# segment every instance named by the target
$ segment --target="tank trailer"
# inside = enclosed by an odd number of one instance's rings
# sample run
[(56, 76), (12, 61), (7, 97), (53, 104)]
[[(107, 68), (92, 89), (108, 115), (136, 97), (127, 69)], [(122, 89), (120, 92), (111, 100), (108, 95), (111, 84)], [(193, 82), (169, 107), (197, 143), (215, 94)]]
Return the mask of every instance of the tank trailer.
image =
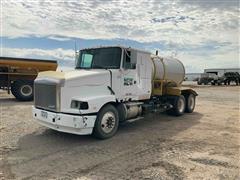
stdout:
[(195, 91), (189, 88), (182, 88), (181, 85), (185, 75), (185, 70), (183, 65), (178, 59), (162, 57), (140, 50), (118, 46), (113, 46), (109, 47), (103, 47), (83, 49), (79, 51), (79, 55), (76, 61), (76, 65), (75, 70), (64, 72), (48, 71), (39, 73), (34, 83), (34, 105), (32, 110), (34, 119), (44, 126), (58, 131), (81, 135), (93, 134), (96, 137), (102, 139), (110, 138), (116, 134), (119, 124), (130, 120), (133, 121), (143, 118), (147, 113), (161, 112), (166, 111), (169, 115), (180, 116), (186, 113), (193, 113), (195, 106), (195, 101), (197, 94)]
[(57, 61), (50, 60), (34, 59), (25, 58), (5, 57), (0, 57), (0, 89), (7, 90), (8, 94), (12, 93), (16, 98), (17, 99), (21, 101), (32, 101), (33, 99), (33, 86), (34, 80), (37, 76), (39, 72), (44, 71), (48, 71), (50, 70), (55, 71), (57, 68)]

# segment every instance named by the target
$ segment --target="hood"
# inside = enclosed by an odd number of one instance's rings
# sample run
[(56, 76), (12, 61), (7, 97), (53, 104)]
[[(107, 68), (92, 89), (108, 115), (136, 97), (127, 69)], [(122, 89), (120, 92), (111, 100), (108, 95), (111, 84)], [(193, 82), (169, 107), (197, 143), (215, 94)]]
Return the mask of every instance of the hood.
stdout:
[(49, 79), (48, 80), (54, 79), (52, 80), (58, 80), (65, 86), (84, 86), (82, 85), (92, 86), (107, 85), (107, 87), (110, 83), (110, 72), (107, 70), (86, 70), (80, 69), (82, 70), (75, 70), (63, 72), (57, 71), (50, 71), (40, 72), (38, 75), (37, 79), (45, 80)]

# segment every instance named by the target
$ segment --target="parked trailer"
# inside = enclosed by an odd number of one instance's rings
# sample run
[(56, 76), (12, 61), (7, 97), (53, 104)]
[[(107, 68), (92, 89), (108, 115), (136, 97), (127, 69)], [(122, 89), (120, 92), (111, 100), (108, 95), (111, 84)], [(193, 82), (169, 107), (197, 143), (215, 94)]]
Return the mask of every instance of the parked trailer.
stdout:
[(153, 113), (165, 111), (171, 115), (180, 116), (184, 114), (193, 112), (195, 107), (195, 98), (198, 94), (190, 88), (182, 88), (181, 85), (185, 75), (185, 70), (183, 65), (178, 59), (160, 57), (157, 55), (151, 55), (151, 53), (140, 50), (118, 46), (104, 47), (85, 49), (80, 51), (75, 70), (67, 72), (44, 72), (40, 73), (34, 83), (35, 85), (33, 116), (40, 124), (58, 131), (82, 135), (91, 134), (95, 135), (97, 138), (104, 139), (112, 137), (116, 132), (120, 123), (131, 120), (134, 121), (142, 118), (148, 113)]
[(202, 85), (202, 84), (206, 85), (210, 84), (213, 85), (230, 85), (232, 81), (233, 82), (237, 85), (239, 85), (240, 83), (240, 74), (237, 72), (226, 72), (220, 77), (218, 76), (214, 73), (202, 73), (200, 78), (198, 78), (198, 82), (197, 80), (198, 85)]
[(57, 62), (52, 60), (29, 59), (26, 58), (0, 57), (0, 89), (8, 90), (7, 91), (8, 93), (12, 93), (16, 98), (17, 99), (23, 101), (28, 101), (33, 100), (33, 83), (39, 72), (52, 70), (50, 71), (56, 71), (57, 66)]
[(197, 82), (198, 86), (199, 85), (205, 84), (203, 85), (213, 84), (215, 82), (217, 83), (219, 78), (216, 74), (212, 73), (202, 73), (198, 79)]
[(233, 82), (237, 85), (240, 85), (240, 74), (237, 72), (228, 72), (224, 73), (223, 79), (223, 83), (226, 85), (230, 85), (231, 82)]

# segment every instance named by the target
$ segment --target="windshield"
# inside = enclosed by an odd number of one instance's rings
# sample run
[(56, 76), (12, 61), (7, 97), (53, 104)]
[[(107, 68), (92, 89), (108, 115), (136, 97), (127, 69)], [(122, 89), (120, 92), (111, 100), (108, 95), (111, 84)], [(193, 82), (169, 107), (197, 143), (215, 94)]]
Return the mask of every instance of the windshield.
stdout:
[(80, 55), (77, 62), (76, 68), (79, 69), (118, 69), (120, 68), (121, 56), (122, 51), (121, 48), (115, 47), (111, 48), (106, 48), (88, 49), (82, 50), (80, 51)]

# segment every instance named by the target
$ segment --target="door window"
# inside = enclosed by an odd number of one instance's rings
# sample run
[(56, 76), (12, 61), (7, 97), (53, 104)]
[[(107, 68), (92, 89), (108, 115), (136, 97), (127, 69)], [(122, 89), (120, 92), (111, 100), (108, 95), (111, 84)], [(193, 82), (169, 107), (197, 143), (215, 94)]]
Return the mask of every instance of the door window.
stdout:
[(81, 67), (86, 68), (90, 68), (92, 63), (93, 55), (91, 54), (83, 54), (82, 56)]

